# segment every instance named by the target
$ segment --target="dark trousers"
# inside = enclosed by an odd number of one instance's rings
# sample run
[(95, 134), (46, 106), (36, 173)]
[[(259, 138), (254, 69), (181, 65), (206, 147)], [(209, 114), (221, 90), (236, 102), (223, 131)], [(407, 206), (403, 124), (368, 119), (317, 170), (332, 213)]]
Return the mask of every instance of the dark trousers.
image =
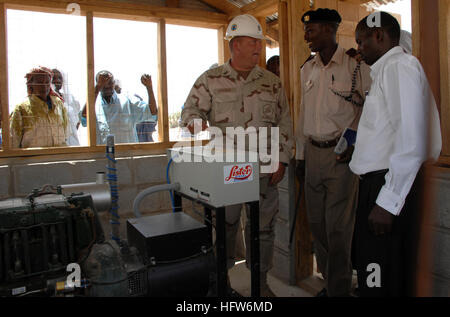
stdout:
[[(360, 180), (359, 193), (354, 236), (355, 265), (358, 273), (358, 285), (361, 297), (381, 297), (414, 296), (415, 288), (419, 225), (418, 218), (421, 205), (420, 187), (423, 172), (419, 172), (407, 198), (400, 215), (395, 217), (391, 233), (379, 236), (375, 236), (369, 229), (368, 222), (369, 215), (375, 203), (381, 188), (385, 183), (385, 174), (388, 172), (384, 172), (364, 177)], [(367, 280), (373, 281), (375, 269), (370, 264), (379, 264), (381, 280), (381, 287), (369, 287)]]

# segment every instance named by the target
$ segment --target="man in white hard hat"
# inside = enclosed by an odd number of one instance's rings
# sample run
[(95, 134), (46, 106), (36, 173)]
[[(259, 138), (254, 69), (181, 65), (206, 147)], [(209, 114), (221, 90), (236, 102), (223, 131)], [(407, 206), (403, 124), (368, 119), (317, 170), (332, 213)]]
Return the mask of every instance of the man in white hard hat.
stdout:
[[(226, 137), (226, 127), (242, 127), (245, 131), (248, 127), (263, 128), (279, 127), (279, 133), (279, 160), (273, 173), (260, 173), (260, 201), (259, 205), (260, 219), (260, 266), (261, 296), (275, 296), (267, 285), (267, 273), (272, 266), (275, 217), (278, 211), (278, 196), (277, 185), (284, 176), (285, 168), (291, 159), (293, 146), (292, 124), (287, 101), (280, 79), (272, 73), (258, 66), (264, 36), (259, 22), (252, 15), (241, 15), (234, 18), (230, 23), (227, 30), (226, 39), (230, 41), (231, 59), (223, 65), (208, 70), (197, 79), (185, 103), (181, 116), (182, 126), (186, 126), (193, 133), (197, 130), (205, 130), (208, 122), (212, 126), (220, 128)], [(227, 265), (228, 269), (234, 266), (236, 238), (239, 226), (242, 205), (226, 206), (227, 240)], [(248, 217), (245, 231), (247, 267), (250, 257), (249, 220)], [(202, 123), (196, 130), (194, 126), (194, 119), (201, 119)], [(267, 144), (271, 144), (270, 140), (271, 136), (267, 134)]]

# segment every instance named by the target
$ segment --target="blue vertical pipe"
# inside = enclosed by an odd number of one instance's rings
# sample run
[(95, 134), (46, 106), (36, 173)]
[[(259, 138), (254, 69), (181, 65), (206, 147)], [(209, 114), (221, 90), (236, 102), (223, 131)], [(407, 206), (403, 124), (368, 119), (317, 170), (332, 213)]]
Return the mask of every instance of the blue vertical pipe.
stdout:
[(117, 175), (116, 163), (115, 156), (114, 135), (108, 135), (107, 138), (106, 150), (107, 166), (107, 179), (109, 183), (110, 187), (111, 195), (111, 207), (109, 211), (110, 215), (111, 233), (111, 239), (119, 243), (120, 241), (120, 218), (118, 212), (119, 208), (118, 203), (119, 198), (118, 194)]

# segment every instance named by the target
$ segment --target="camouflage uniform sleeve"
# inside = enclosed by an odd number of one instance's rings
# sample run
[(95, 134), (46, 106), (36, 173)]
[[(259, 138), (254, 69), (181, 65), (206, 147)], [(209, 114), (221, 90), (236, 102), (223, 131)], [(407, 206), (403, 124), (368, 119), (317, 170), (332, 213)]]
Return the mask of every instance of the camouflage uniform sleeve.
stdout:
[(188, 125), (192, 119), (201, 119), (208, 122), (208, 114), (211, 108), (212, 97), (208, 87), (207, 74), (203, 73), (197, 80), (191, 90), (187, 98), (181, 113), (181, 126), (184, 127)]
[(280, 162), (288, 164), (292, 157), (293, 157), (294, 141), (292, 129), (292, 122), (291, 118), (289, 105), (287, 99), (284, 88), (281, 86), (279, 96), (279, 105), (281, 110), (279, 124), (278, 124), (280, 131), (280, 151), (279, 156)]

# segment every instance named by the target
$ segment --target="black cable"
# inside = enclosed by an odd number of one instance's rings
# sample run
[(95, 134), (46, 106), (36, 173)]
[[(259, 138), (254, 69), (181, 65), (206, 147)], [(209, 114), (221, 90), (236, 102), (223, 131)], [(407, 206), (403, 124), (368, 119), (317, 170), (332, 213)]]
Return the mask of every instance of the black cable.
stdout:
[(203, 251), (202, 251), (193, 255), (183, 258), (170, 261), (154, 261), (151, 263), (146, 265), (142, 268), (138, 270), (132, 272), (124, 278), (116, 281), (108, 282), (103, 282), (92, 280), (88, 280), (89, 283), (93, 285), (111, 285), (120, 283), (130, 279), (130, 277), (132, 277), (139, 273), (140, 273), (146, 269), (156, 266), (158, 264), (170, 264), (182, 262), (191, 259), (201, 256), (201, 255), (209, 253), (213, 248), (213, 246)]
[(129, 279), (129, 278), (128, 274), (125, 278), (116, 281), (110, 282), (102, 282), (93, 280), (89, 280), (89, 283), (95, 285), (112, 285), (120, 283), (125, 281)]
[(159, 264), (170, 264), (182, 262), (187, 260), (195, 258), (207, 253), (211, 252), (212, 249), (213, 251), (214, 246), (212, 246), (206, 250), (187, 257), (169, 261), (153, 261), (153, 263), (147, 265), (147, 267), (151, 267), (156, 265)]
[(353, 99), (354, 94), (355, 95), (360, 97), (362, 101), (362, 98), (358, 92), (356, 90), (357, 73), (359, 72), (361, 63), (359, 62), (358, 61), (357, 65), (354, 70), (352, 76), (352, 85), (351, 90), (349, 95), (345, 95), (331, 88), (331, 91), (336, 95), (342, 98), (346, 101), (351, 103), (356, 106), (359, 107), (363, 106), (363, 102), (358, 102), (354, 100)]

